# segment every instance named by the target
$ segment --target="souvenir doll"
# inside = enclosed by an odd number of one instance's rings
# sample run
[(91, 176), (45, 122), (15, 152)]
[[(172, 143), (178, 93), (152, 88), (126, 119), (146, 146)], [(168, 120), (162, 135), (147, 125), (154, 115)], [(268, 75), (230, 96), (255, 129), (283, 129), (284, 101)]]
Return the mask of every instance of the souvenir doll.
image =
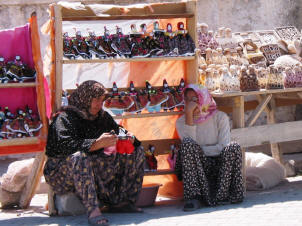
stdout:
[(148, 112), (152, 113), (153, 112), (160, 112), (161, 108), (161, 105), (168, 100), (168, 96), (159, 89), (154, 89), (148, 81), (146, 81), (146, 87), (144, 91), (144, 93), (148, 95), (149, 104), (147, 107)]
[(148, 57), (150, 54), (148, 49), (144, 42), (143, 38), (143, 34), (142, 32), (138, 32), (136, 28), (136, 24), (132, 24), (131, 26), (130, 41), (131, 57), (135, 58), (138, 57)]
[(174, 170), (176, 162), (177, 155), (178, 150), (174, 144), (171, 144), (170, 147), (170, 151), (169, 155), (167, 159), (170, 167), (170, 169)]
[(177, 25), (178, 30), (176, 32), (176, 38), (178, 45), (179, 56), (193, 56), (195, 53), (195, 46), (194, 42), (188, 33), (188, 31), (184, 29), (184, 24), (183, 22), (179, 22)]
[(139, 92), (135, 89), (133, 81), (130, 82), (129, 95), (134, 104), (128, 109), (127, 108), (126, 112), (135, 113), (140, 113), (144, 108), (148, 106), (149, 102), (148, 97), (148, 95), (145, 95)]
[(73, 45), (73, 40), (70, 36), (69, 38), (68, 32), (64, 32), (63, 37), (63, 56), (69, 59), (75, 59), (79, 57), (80, 56), (76, 50)]
[(168, 56), (178, 56), (178, 47), (176, 41), (175, 34), (172, 29), (172, 25), (169, 23), (168, 23), (166, 28), (165, 37), (165, 45), (164, 43), (165, 51), (165, 55)]
[(9, 79), (7, 76), (6, 71), (6, 66), (4, 62), (4, 58), (2, 57), (0, 57), (0, 83), (7, 83)]
[(258, 91), (260, 87), (259, 86), (258, 80), (256, 75), (255, 70), (253, 66), (249, 66), (247, 71), (245, 66), (244, 65), (241, 69), (240, 86), (241, 91)]
[(152, 171), (156, 171), (157, 169), (157, 159), (156, 159), (154, 154), (155, 150), (155, 147), (153, 145), (149, 145), (148, 149), (149, 150), (145, 152), (146, 161), (147, 163), (148, 169)]
[(129, 42), (128, 35), (124, 35), (122, 32), (122, 30), (120, 27), (116, 26), (116, 34), (111, 36), (112, 43), (111, 45), (113, 49), (117, 52), (120, 57), (126, 57), (126, 58), (131, 56), (130, 44)]
[(120, 115), (126, 110), (130, 108), (134, 103), (130, 97), (131, 96), (126, 95), (123, 92), (119, 93), (116, 83), (114, 81), (111, 94), (109, 98), (105, 100), (103, 104), (104, 108), (108, 109), (114, 113), (116, 115)]
[(112, 42), (110, 34), (108, 29), (104, 25), (104, 35), (102, 36), (97, 37), (97, 39), (99, 43), (98, 49), (106, 54), (107, 58), (112, 58), (117, 56), (117, 52), (111, 47)]
[(73, 40), (73, 47), (76, 51), (83, 59), (91, 59), (92, 57), (91, 53), (89, 52), (89, 48), (87, 43), (84, 37), (82, 37), (81, 32), (82, 31), (76, 31), (76, 36)]
[(272, 65), (270, 65), (269, 68), (270, 71), (269, 71), (267, 83), (267, 89), (283, 89), (284, 83), (283, 75), (282, 72), (281, 68), (277, 68)]
[(106, 53), (101, 49), (103, 48), (99, 48), (100, 45), (99, 40), (96, 36), (94, 31), (88, 31), (89, 35), (86, 39), (87, 44), (89, 48), (89, 51), (91, 55), (95, 55), (98, 58), (103, 59), (107, 57)]
[(176, 104), (174, 97), (175, 90), (173, 88), (169, 87), (168, 83), (167, 82), (165, 78), (163, 81), (163, 85), (162, 92), (166, 94), (168, 96), (168, 100), (161, 105), (161, 106), (164, 111), (173, 110), (175, 108)]
[(176, 92), (172, 93), (174, 94), (174, 97), (177, 109), (182, 110), (184, 109), (184, 104), (183, 93), (185, 86), (185, 82), (183, 78), (182, 77), (179, 84), (176, 88)]

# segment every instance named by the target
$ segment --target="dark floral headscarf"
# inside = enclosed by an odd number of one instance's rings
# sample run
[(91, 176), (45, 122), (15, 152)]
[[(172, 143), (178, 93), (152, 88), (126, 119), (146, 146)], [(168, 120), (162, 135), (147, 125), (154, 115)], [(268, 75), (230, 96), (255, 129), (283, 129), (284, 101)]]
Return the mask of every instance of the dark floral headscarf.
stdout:
[(92, 80), (89, 80), (82, 83), (70, 96), (68, 100), (68, 107), (75, 108), (83, 115), (83, 118), (87, 119), (92, 120), (96, 118), (96, 116), (91, 115), (89, 111), (91, 104), (93, 98), (97, 98), (107, 93), (106, 88), (100, 83), (96, 81)]

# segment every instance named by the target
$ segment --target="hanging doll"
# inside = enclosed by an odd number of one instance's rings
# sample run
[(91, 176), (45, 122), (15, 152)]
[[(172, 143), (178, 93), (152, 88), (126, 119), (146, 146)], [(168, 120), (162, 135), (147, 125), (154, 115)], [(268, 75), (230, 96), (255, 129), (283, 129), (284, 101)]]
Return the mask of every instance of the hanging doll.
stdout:
[(183, 93), (185, 86), (185, 82), (183, 78), (182, 77), (179, 84), (176, 88), (176, 92), (172, 93), (174, 94), (174, 99), (176, 104), (176, 108), (179, 110), (183, 110), (184, 108), (184, 104)]
[(126, 58), (131, 56), (130, 44), (128, 39), (128, 35), (124, 35), (122, 32), (122, 30), (120, 27), (116, 26), (116, 34), (114, 35), (112, 35), (111, 40), (112, 40), (111, 47), (117, 52), (120, 57), (126, 57)]
[(100, 44), (99, 40), (96, 36), (94, 31), (88, 31), (89, 35), (86, 39), (86, 42), (88, 46), (90, 54), (93, 55), (94, 55), (98, 58), (102, 59), (106, 58), (107, 55), (106, 54), (102, 49), (103, 48), (99, 48)]
[(142, 94), (135, 89), (133, 81), (130, 82), (129, 95), (134, 104), (128, 109), (127, 108), (126, 112), (135, 113), (140, 113), (147, 105), (148, 107), (149, 102), (148, 97), (147, 95)]
[(150, 53), (149, 54), (149, 50), (145, 44), (143, 38), (143, 34), (142, 32), (138, 32), (136, 28), (136, 24), (131, 24), (130, 42), (131, 56), (131, 57), (135, 58), (140, 57), (149, 57)]
[(161, 105), (168, 100), (168, 96), (162, 92), (162, 91), (158, 89), (154, 89), (148, 81), (146, 81), (146, 88), (144, 91), (145, 95), (146, 93), (148, 97), (148, 99), (150, 102), (148, 106), (147, 107), (148, 112), (152, 113), (153, 112), (160, 112), (161, 108)]
[(84, 37), (82, 37), (81, 32), (82, 31), (76, 31), (76, 29), (75, 28), (76, 33), (76, 37), (73, 40), (73, 47), (76, 51), (78, 55), (79, 55), (84, 59), (90, 59), (92, 58), (92, 54), (89, 52), (89, 48), (87, 43)]
[(172, 111), (176, 106), (176, 103), (174, 97), (175, 90), (173, 88), (169, 87), (168, 83), (167, 82), (165, 78), (163, 81), (163, 85), (162, 92), (166, 94), (168, 96), (168, 100), (161, 105), (161, 106), (164, 111), (168, 111), (168, 110)]
[(116, 83), (114, 81), (111, 94), (109, 98), (105, 100), (104, 105), (103, 103), (104, 108), (106, 108), (113, 112), (116, 115), (122, 115), (123, 112), (131, 107), (134, 103), (131, 98), (123, 93), (119, 93), (118, 90)]
[(158, 21), (155, 21), (153, 24), (153, 30), (151, 34), (150, 34), (152, 38), (151, 42), (153, 47), (152, 48), (156, 50), (154, 55), (152, 56), (158, 56), (156, 57), (162, 56), (166, 56), (168, 51), (165, 45), (165, 32), (163, 29), (159, 29), (159, 25)]
[(76, 50), (73, 46), (73, 40), (70, 36), (69, 38), (68, 32), (64, 32), (63, 37), (63, 56), (69, 59), (75, 59), (79, 57), (80, 56)]
[(176, 32), (176, 39), (180, 56), (193, 56), (195, 53), (195, 44), (193, 40), (188, 33), (188, 31), (184, 29), (184, 24), (183, 22), (179, 22), (177, 25), (178, 30)]
[(156, 171), (157, 169), (157, 159), (156, 159), (154, 154), (155, 150), (155, 147), (153, 145), (149, 145), (147, 152), (146, 150), (145, 153), (146, 162), (147, 168), (146, 166), (147, 170), (153, 171)]

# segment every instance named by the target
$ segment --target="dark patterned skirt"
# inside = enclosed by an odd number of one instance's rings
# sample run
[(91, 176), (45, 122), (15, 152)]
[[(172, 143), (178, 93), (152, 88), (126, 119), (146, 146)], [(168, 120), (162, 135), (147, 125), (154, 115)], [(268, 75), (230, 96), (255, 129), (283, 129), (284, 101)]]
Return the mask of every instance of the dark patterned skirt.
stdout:
[(44, 168), (44, 174), (46, 182), (51, 186), (55, 194), (64, 194), (70, 192), (74, 192), (80, 199), (87, 209), (87, 213), (90, 214), (95, 208), (104, 206), (105, 205), (115, 205), (124, 202), (128, 202), (135, 203), (137, 199), (142, 186), (144, 171), (144, 151), (140, 148), (136, 148), (132, 155), (123, 155), (119, 154), (108, 156), (101, 153), (99, 154), (88, 154), (81, 152), (77, 152), (65, 158), (48, 158)]
[(182, 143), (178, 154), (175, 168), (178, 178), (183, 180), (184, 188), (184, 199), (186, 200), (199, 199), (207, 205), (212, 206), (225, 202), (238, 203), (243, 201), (245, 189), (244, 189), (242, 173), (242, 154), (240, 146), (236, 143), (231, 143), (226, 147), (224, 148), (219, 156), (211, 157), (205, 156), (200, 146), (190, 138), (185, 138)]

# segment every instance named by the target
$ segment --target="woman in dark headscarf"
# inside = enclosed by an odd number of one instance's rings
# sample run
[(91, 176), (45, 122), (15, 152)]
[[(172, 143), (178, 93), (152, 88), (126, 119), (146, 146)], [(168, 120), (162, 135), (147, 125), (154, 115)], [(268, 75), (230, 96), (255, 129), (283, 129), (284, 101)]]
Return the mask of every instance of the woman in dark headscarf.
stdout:
[[(108, 225), (108, 220), (101, 215), (100, 207), (109, 206), (113, 210), (118, 211), (141, 212), (141, 210), (135, 206), (142, 184), (144, 172), (144, 154), (140, 146), (140, 142), (130, 133), (126, 131), (135, 151), (131, 154), (119, 154), (114, 147), (118, 140), (119, 126), (109, 114), (101, 108), (107, 92), (103, 85), (95, 81), (86, 81), (79, 86), (71, 95), (69, 99), (69, 105), (63, 108), (55, 115), (49, 128), (46, 152), (48, 159), (45, 165), (44, 172), (45, 178), (56, 194), (64, 194), (70, 192), (74, 192), (80, 199), (87, 209), (88, 219), (89, 223), (93, 225)], [(111, 134), (113, 129), (116, 134)]]
[(183, 179), (184, 189), (184, 198), (185, 200), (184, 211), (190, 211), (195, 210), (200, 207), (200, 201), (205, 204), (211, 206), (227, 202), (235, 203), (242, 202), (244, 195), (244, 189), (242, 173), (242, 156), (240, 146), (234, 142), (230, 142), (230, 129), (228, 116), (223, 112), (217, 110), (216, 104), (206, 88), (194, 84), (190, 84), (184, 89), (185, 109), (185, 115), (181, 117), (177, 120), (176, 127), (178, 133), (182, 141), (180, 149), (178, 153), (175, 169), (179, 179)]

